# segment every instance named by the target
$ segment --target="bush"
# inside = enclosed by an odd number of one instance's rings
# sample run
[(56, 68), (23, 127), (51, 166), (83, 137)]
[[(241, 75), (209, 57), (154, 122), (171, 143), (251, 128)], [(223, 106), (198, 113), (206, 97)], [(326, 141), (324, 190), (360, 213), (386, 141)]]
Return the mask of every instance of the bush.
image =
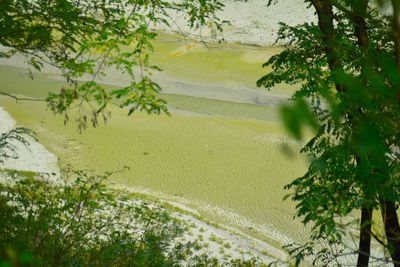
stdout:
[(123, 265), (136, 266), (171, 266), (186, 258), (190, 244), (183, 245), (175, 241), (183, 232), (180, 223), (169, 216), (163, 208), (155, 204), (150, 205), (142, 201), (122, 200), (123, 195), (119, 192), (108, 190), (103, 181), (111, 174), (99, 175), (94, 175), (79, 171), (67, 170), (64, 182), (54, 182), (53, 178), (31, 173), (24, 173), (13, 171), (3, 171), (0, 186), (0, 252), (0, 262), (16, 265), (47, 266), (119, 266)]
[(184, 224), (174, 218), (158, 203), (148, 203), (141, 199), (132, 199), (128, 194), (108, 188), (104, 182), (112, 173), (97, 175), (81, 171), (65, 170), (62, 175), (63, 179), (56, 178), (55, 175), (48, 175), (10, 170), (0, 170), (0, 266), (167, 266), (264, 266), (257, 260), (227, 259), (222, 262), (204, 252), (198, 251), (200, 245), (197, 241), (183, 243)]

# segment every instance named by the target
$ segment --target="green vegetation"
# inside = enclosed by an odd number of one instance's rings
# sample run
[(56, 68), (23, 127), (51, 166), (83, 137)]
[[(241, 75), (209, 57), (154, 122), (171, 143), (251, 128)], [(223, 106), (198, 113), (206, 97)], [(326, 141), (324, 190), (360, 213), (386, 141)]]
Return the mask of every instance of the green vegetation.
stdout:
[[(270, 121), (278, 121), (279, 119), (276, 108), (241, 103), (237, 103), (218, 100), (181, 95), (167, 94), (161, 93), (160, 96), (167, 101), (167, 107), (175, 111), (187, 111), (207, 115), (220, 116), (234, 118), (247, 118)], [(2, 92), (7, 93), (38, 98), (45, 98), (49, 92), (56, 92), (65, 84), (58, 75), (46, 73), (33, 73), (34, 80), (30, 80), (26, 70), (22, 68), (0, 65), (0, 78), (2, 81), (1, 87)], [(104, 85), (109, 90), (115, 86)]]
[[(52, 178), (39, 175), (29, 176), (14, 171), (2, 172), (3, 179), (0, 185), (0, 223), (0, 248), (3, 252), (0, 256), (1, 265), (11, 264), (13, 266), (71, 266), (79, 265), (102, 266), (118, 265), (167, 266), (178, 263), (189, 256), (190, 244), (171, 243), (182, 234), (181, 225), (175, 220), (169, 217), (165, 210), (158, 206), (149, 207), (148, 203), (143, 202), (121, 201), (118, 194), (107, 191), (103, 181), (111, 174), (99, 175), (89, 175), (80, 171), (67, 171), (64, 176), (71, 180), (56, 185)], [(13, 203), (11, 207), (8, 203)]]
[[(274, 228), (296, 239), (304, 236), (305, 232), (294, 231), (291, 221), (294, 206), (289, 203), (283, 207), (280, 202), (284, 194), (281, 189), (294, 175), (303, 174), (305, 164), (303, 159), (297, 158), (292, 162), (293, 168), (286, 168), (286, 157), (281, 148), (281, 144), (288, 141), (282, 135), (284, 131), (278, 122), (276, 108), (179, 95), (161, 94), (160, 96), (168, 102), (168, 107), (178, 111), (187, 111), (207, 115), (207, 118), (187, 117), (175, 114), (170, 118), (164, 116), (153, 118), (138, 114), (129, 119), (122, 113), (111, 106), (112, 118), (105, 128), (101, 127), (95, 131), (89, 130), (80, 136), (73, 128), (63, 127), (62, 119), (56, 119), (45, 111), (44, 104), (32, 103), (15, 104), (11, 101), (2, 102), (19, 123), (37, 130), (41, 142), (60, 158), (61, 164), (70, 164), (75, 167), (103, 170), (112, 169), (127, 165), (131, 167), (131, 171), (113, 177), (112, 182), (151, 190), (154, 195), (163, 192), (165, 198), (181, 197), (189, 200), (192, 206), (200, 210), (202, 215), (221, 223), (226, 223), (227, 215), (208, 210), (207, 205), (216, 206), (224, 210), (230, 210), (262, 226), (263, 232), (250, 231), (254, 235), (280, 247), (279, 237), (270, 235)], [(199, 62), (208, 52), (214, 57), (222, 59), (230, 53), (229, 49), (235, 51), (230, 56), (232, 64), (226, 65), (225, 73), (236, 76), (246, 73), (248, 78), (244, 85), (253, 85), (260, 72), (260, 55), (271, 55), (280, 49), (270, 48), (248, 47), (232, 44), (215, 44), (212, 50), (195, 47), (196, 57), (192, 57), (192, 50), (180, 56), (175, 70), (166, 66), (178, 58), (169, 56), (185, 43), (181, 40), (169, 43), (167, 38), (179, 39), (179, 37), (162, 34), (154, 43), (155, 49), (152, 59), (158, 66), (165, 67), (165, 73), (172, 76), (180, 74), (179, 79), (192, 79), (203, 61)], [(45, 97), (49, 91), (55, 92), (64, 84), (56, 75), (47, 73), (33, 73), (34, 79), (30, 81), (22, 69), (0, 66), (0, 74), (4, 85), (1, 89), (6, 92), (35, 97)], [(231, 225), (248, 232), (246, 222), (232, 221)], [(118, 142), (110, 142), (110, 136), (119, 135)], [(285, 86), (278, 90), (285, 94), (291, 91)], [(210, 78), (204, 82), (216, 82), (216, 76)], [(215, 117), (241, 118), (237, 121)], [(108, 155), (97, 162), (98, 155)], [(237, 148), (231, 150), (231, 144), (239, 144)], [(105, 88), (114, 89), (115, 87), (106, 85)], [(271, 180), (266, 184), (265, 177)], [(231, 192), (236, 197), (230, 198)]]
[[(1, 103), (19, 123), (36, 131), (39, 139), (49, 150), (59, 157), (61, 165), (67, 164), (84, 169), (94, 169), (99, 171), (129, 166), (131, 170), (114, 176), (110, 181), (117, 184), (149, 189), (156, 195), (161, 191), (170, 198), (183, 198), (188, 200), (207, 217), (225, 223), (226, 219), (209, 209), (207, 205), (219, 207), (225, 210), (231, 210), (259, 224), (265, 224), (265, 214), (268, 214), (268, 221), (281, 231), (296, 236), (302, 233), (294, 229), (291, 220), (294, 206), (289, 203), (282, 207), (281, 199), (284, 195), (283, 186), (290, 181), (290, 177), (302, 174), (305, 170), (305, 161), (299, 157), (294, 158), (289, 169), (287, 165), (287, 158), (281, 149), (281, 144), (288, 141), (282, 138), (283, 129), (278, 124), (253, 120), (206, 117), (189, 117), (175, 114), (171, 117), (163, 116), (148, 116), (139, 112), (128, 119), (123, 111), (112, 108), (112, 118), (106, 126), (95, 129), (89, 129), (80, 135), (74, 127), (64, 127), (62, 118), (54, 116), (46, 111), (44, 103), (17, 103), (2, 97)], [(295, 150), (296, 145), (289, 145)], [(233, 221), (234, 227), (238, 225)]]
[[(80, 131), (84, 130), (88, 125), (97, 126), (101, 117), (106, 121), (107, 117), (105, 110), (112, 100), (118, 99), (120, 108), (127, 107), (129, 115), (137, 110), (158, 114), (168, 113), (163, 99), (159, 98), (160, 86), (151, 79), (152, 73), (161, 69), (149, 62), (150, 54), (153, 49), (152, 42), (157, 34), (149, 28), (150, 23), (168, 25), (169, 11), (180, 12), (187, 15), (188, 22), (191, 28), (207, 26), (213, 30), (220, 30), (222, 24), (216, 14), (224, 5), (218, 1), (199, 1), (185, 0), (179, 3), (154, 0), (146, 1), (128, 1), (64, 0), (60, 1), (44, 0), (33, 2), (26, 0), (10, 0), (1, 3), (0, 14), (0, 44), (5, 48), (0, 53), (0, 58), (10, 58), (17, 54), (25, 56), (25, 62), (38, 71), (50, 66), (58, 70), (67, 84), (55, 93), (51, 92), (46, 99), (51, 111), (64, 115), (65, 122), (69, 121), (68, 110), (79, 109), (76, 119)], [(106, 76), (105, 69), (113, 68), (128, 77), (128, 85), (108, 90), (97, 81)], [(82, 82), (83, 76), (87, 79)]]
[[(72, 129), (67, 129), (50, 115), (45, 115), (45, 110), (34, 103), (12, 106), (7, 103), (7, 108), (18, 122), (33, 128), (38, 131), (41, 142), (60, 158), (62, 163), (78, 167), (103, 170), (129, 164), (132, 169), (121, 177), (117, 176), (113, 182), (152, 190), (154, 194), (161, 191), (169, 197), (181, 197), (189, 199), (196, 208), (200, 208), (203, 215), (224, 223), (227, 219), (206, 209), (206, 205), (216, 205), (225, 210), (231, 210), (264, 226), (266, 214), (271, 225), (265, 226), (269, 230), (276, 227), (281, 231), (298, 236), (298, 231), (294, 231), (290, 223), (293, 212), (293, 205), (282, 207), (280, 201), (285, 193), (275, 188), (281, 188), (294, 175), (304, 172), (304, 161), (300, 159), (293, 161), (294, 168), (286, 168), (286, 156), (282, 152), (280, 144), (288, 141), (282, 136), (284, 132), (279, 123), (276, 108), (179, 95), (161, 94), (162, 98), (168, 101), (168, 106), (177, 112), (184, 111), (205, 114), (207, 118), (187, 117), (174, 113), (171, 118), (165, 117), (152, 118), (140, 114), (129, 120), (120, 112), (112, 108), (112, 119), (105, 128), (101, 128), (96, 131), (88, 131), (81, 136)], [(192, 49), (180, 57), (177, 67), (181, 66), (184, 70), (179, 79), (191, 79), (202, 62), (197, 61), (209, 53), (218, 58), (224, 58), (230, 48), (236, 52), (229, 57), (234, 61), (225, 67), (234, 76), (242, 75), (239, 71), (249, 74), (249, 83), (253, 84), (259, 72), (252, 73), (256, 67), (260, 69), (260, 58), (246, 58), (246, 54), (258, 53), (271, 54), (279, 50), (272, 48), (265, 49), (227, 44), (217, 44), (225, 49), (215, 47), (211, 50), (196, 48), (197, 57), (192, 57)], [(13, 83), (14, 68), (0, 66), (0, 73), (7, 86), (3, 89), (31, 96), (41, 96), (51, 89), (54, 83), (59, 86), (63, 83), (50, 78), (55, 76), (44, 73), (34, 74), (35, 79), (31, 81), (23, 77), (20, 69), (15, 69), (21, 76), (16, 77), (21, 83)], [(178, 36), (163, 35), (155, 41), (153, 61), (162, 67), (176, 58), (169, 57), (182, 46), (183, 41), (169, 42), (167, 38), (179, 39)], [(119, 156), (108, 156), (99, 161), (91, 160), (102, 153), (106, 155), (114, 154)], [(23, 79), (36, 88), (33, 95), (24, 84)], [(32, 108), (37, 116), (27, 118), (24, 112)], [(117, 143), (109, 141), (109, 136), (118, 133), (119, 137)], [(270, 240), (277, 237), (268, 237), (263, 233), (255, 233), (260, 238)], [(52, 139), (57, 135), (65, 136), (64, 143), (55, 144), (61, 139)], [(246, 227), (237, 222), (232, 225), (247, 231)], [(174, 75), (168, 66), (164, 72), (169, 75)], [(242, 118), (238, 120), (230, 120), (216, 117)], [(286, 218), (281, 218), (282, 210), (285, 210)], [(265, 183), (266, 174), (272, 182)], [(231, 149), (231, 144), (238, 144), (237, 148)], [(237, 197), (227, 198), (231, 192)], [(238, 66), (243, 69), (233, 69), (232, 66)], [(249, 119), (263, 120), (269, 122), (254, 121)], [(130, 140), (128, 145), (124, 140)], [(268, 206), (265, 212), (264, 205)]]
[[(5, 49), (0, 52), (0, 57), (8, 58), (18, 54), (24, 56), (29, 65), (39, 71), (46, 69), (44, 63), (57, 68), (65, 82), (53, 81), (44, 87), (45, 75), (40, 77), (37, 84), (40, 92), (32, 92), (35, 88), (21, 89), (21, 84), (4, 83), (1, 93), (18, 101), (27, 98), (18, 94), (43, 97), (43, 90), (52, 87), (46, 99), (48, 107), (55, 113), (62, 114), (64, 125), (70, 120), (76, 122), (80, 133), (90, 125), (97, 128), (101, 117), (106, 122), (111, 115), (106, 110), (113, 100), (130, 115), (136, 110), (159, 114), (168, 113), (164, 100), (159, 97), (160, 86), (149, 77), (160, 68), (151, 64), (149, 58), (155, 33), (148, 28), (149, 24), (158, 23), (167, 24), (168, 10), (186, 12), (191, 28), (207, 25), (220, 30), (221, 24), (215, 14), (223, 5), (218, 1), (182, 1), (178, 3), (159, 1), (118, 1), (42, 0), (38, 1), (14, 0), (0, 2), (0, 43)], [(67, 174), (72, 181), (59, 185), (42, 177), (22, 177), (20, 172), (5, 172), (1, 185), (0, 206), (1, 265), (58, 266), (74, 266), (78, 265), (97, 266), (170, 266), (182, 264), (205, 266), (255, 266), (258, 261), (230, 260), (219, 264), (217, 259), (204, 254), (194, 256), (190, 251), (192, 244), (185, 245), (173, 242), (183, 233), (177, 222), (157, 206), (151, 208), (141, 200), (139, 205), (123, 197), (110, 193), (103, 181), (109, 174), (94, 176), (78, 170)], [(18, 107), (16, 113), (28, 115), (26, 121), (19, 118), (22, 123), (26, 122), (35, 128), (54, 150), (78, 150), (74, 142), (79, 142), (89, 154), (74, 155), (70, 160), (75, 164), (77, 159), (85, 159), (81, 163), (87, 167), (97, 159), (100, 154), (91, 155), (91, 144), (100, 148), (97, 137), (84, 145), (87, 140), (77, 141), (76, 132), (66, 134), (60, 127), (61, 119), (47, 118), (44, 103), (39, 99), (29, 99), (35, 101), (25, 107), (33, 108), (28, 112), (17, 103), (13, 104), (4, 102), (10, 109)], [(96, 82), (105, 75), (105, 69), (112, 67), (129, 77), (129, 85), (108, 87)], [(1, 136), (1, 149), (12, 149), (12, 145), (7, 146), (9, 139), (25, 140), (17, 129)], [(124, 152), (136, 157), (139, 150), (142, 157), (149, 158), (156, 154), (156, 147)], [(134, 146), (128, 147), (126, 142), (139, 137), (125, 131), (124, 147), (135, 150)], [(117, 159), (109, 145), (103, 150), (95, 152)], [(55, 147), (47, 134), (60, 135), (60, 141)], [(105, 143), (112, 144), (111, 139), (119, 140), (118, 132), (109, 134)], [(130, 178), (119, 175), (115, 180), (122, 179), (126, 182), (135, 178), (130, 174)], [(112, 108), (117, 118), (123, 116)], [(16, 79), (20, 78), (20, 73), (12, 73)], [(116, 169), (118, 165), (113, 162), (110, 169)], [(121, 120), (116, 119), (116, 126), (120, 127)], [(199, 245), (193, 244), (195, 250), (200, 249)], [(171, 129), (162, 124), (165, 129), (172, 133)], [(149, 134), (149, 127), (142, 134)], [(12, 90), (11, 86), (18, 86), (17, 90)], [(134, 159), (129, 157), (121, 161)], [(37, 76), (29, 71), (30, 76)], [(138, 114), (139, 121), (143, 114)], [(19, 134), (14, 138), (13, 133)]]
[[(256, 82), (265, 71), (262, 68), (262, 64), (266, 59), (282, 50), (282, 47), (271, 47), (247, 46), (238, 44), (220, 43), (209, 43), (205, 46), (202, 42), (185, 38), (176, 34), (172, 35), (163, 33), (165, 34), (159, 34), (154, 43), (154, 51), (152, 55), (152, 60), (162, 68), (165, 69), (165, 74), (180, 80), (185, 79), (196, 82), (208, 84), (224, 84), (228, 85), (237, 84), (254, 87)], [(276, 89), (286, 93), (293, 92), (293, 87), (280, 85)], [(175, 56), (174, 55), (182, 51), (186, 52)], [(188, 50), (187, 48), (194, 45), (196, 45)], [(237, 78), (239, 74), (241, 79)]]
[(28, 129), (22, 127), (18, 127), (16, 128), (10, 130), (10, 131), (3, 133), (1, 133), (0, 138), (0, 163), (3, 163), (5, 159), (9, 158), (16, 159), (19, 157), (18, 152), (16, 146), (12, 143), (14, 142), (18, 142), (26, 146), (30, 144), (28, 143), (33, 140), (36, 140), (35, 133)]
[[(169, 10), (186, 13), (190, 28), (208, 27), (220, 31), (222, 23), (216, 15), (223, 5), (219, 0), (147, 1), (9, 0), (0, 3), (0, 44), (5, 48), (0, 57), (8, 58), (18, 54), (23, 55), (29, 65), (38, 71), (45, 70), (44, 63), (56, 68), (63, 80), (53, 73), (29, 74), (37, 80), (28, 83), (18, 68), (0, 68), (3, 82), (0, 93), (16, 100), (32, 97), (47, 98), (21, 104), (2, 97), (0, 101), (19, 123), (36, 131), (42, 143), (60, 158), (60, 164), (81, 169), (94, 169), (99, 172), (129, 166), (130, 170), (113, 176), (107, 183), (140, 191), (195, 208), (214, 225), (223, 222), (275, 244), (293, 241), (287, 248), (298, 264), (308, 256), (320, 265), (339, 264), (338, 258), (352, 254), (358, 255), (358, 266), (368, 266), (373, 238), (387, 252), (373, 257), (400, 267), (400, 227), (398, 213), (400, 197), (400, 133), (400, 0), (303, 0), (316, 10), (317, 22), (295, 26), (281, 25), (278, 39), (290, 42), (285, 47), (265, 48), (219, 43), (206, 45), (179, 37), (172, 42), (169, 34), (157, 34), (148, 26), (160, 23), (168, 26)], [(184, 261), (189, 265), (219, 266), (218, 260), (207, 255), (190, 254), (191, 248), (198, 252), (204, 247), (201, 243), (171, 244), (186, 229), (187, 239), (197, 237), (188, 224), (182, 227), (159, 208), (149, 209), (147, 205), (133, 206), (107, 191), (101, 181), (109, 174), (94, 177), (82, 172), (74, 172), (72, 183), (50, 186), (43, 178), (21, 177), (22, 173), (7, 171), (4, 180), (12, 178), (12, 183), (0, 185), (0, 206), (0, 246), (7, 262), (15, 265), (35, 262), (39, 265), (176, 265)], [(289, 131), (297, 140), (308, 139), (302, 150), (311, 160), (307, 171), (305, 157), (295, 153), (305, 143), (286, 140), (273, 103), (267, 107), (183, 95), (163, 94), (156, 78), (168, 85), (182, 79), (188, 88), (192, 83), (211, 84), (232, 90), (252, 91), (254, 82), (261, 76), (256, 85), (277, 90), (277, 95), (284, 96), (294, 91), (293, 102), (281, 108), (282, 117)], [(0, 159), (17, 156), (8, 139), (19, 140), (26, 145), (25, 135), (36, 136), (21, 127), (0, 136)], [(228, 261), (231, 244), (212, 234), (210, 240), (216, 242), (222, 257)], [(110, 87), (99, 82), (110, 70), (123, 78)], [(349, 247), (347, 242), (355, 233), (348, 227), (358, 224), (358, 248)], [(256, 261), (229, 260), (227, 266), (254, 266)], [(291, 191), (292, 202), (281, 203), (283, 185)], [(140, 234), (129, 232), (134, 226), (124, 223), (124, 218), (135, 218)], [(303, 131), (304, 126), (315, 131), (311, 140)], [(299, 220), (291, 220), (294, 214), (312, 229), (301, 228)], [(56, 114), (64, 117), (54, 117), (46, 112), (46, 105)], [(77, 124), (77, 128), (63, 128), (70, 121)], [(174, 115), (169, 118), (165, 98)], [(264, 60), (266, 71), (265, 76), (259, 64)], [(381, 7), (391, 6), (390, 15)], [(381, 213), (381, 219), (375, 220), (374, 213)], [(164, 115), (148, 118), (152, 113)], [(360, 210), (362, 217), (353, 219)], [(160, 67), (168, 70), (160, 75)], [(101, 119), (108, 127), (100, 127)], [(280, 0), (268, 0), (269, 5)], [(377, 220), (383, 225), (379, 231)]]
[(157, 203), (132, 198), (126, 199), (126, 192), (108, 189), (103, 182), (113, 173), (106, 173), (101, 175), (80, 171), (64, 170), (62, 179), (41, 174), (1, 170), (0, 193), (0, 262), (2, 266), (155, 266), (178, 266), (187, 264), (191, 266), (264, 266), (256, 259), (247, 260), (227, 258), (223, 260), (211, 257), (203, 252), (199, 253), (202, 248), (201, 244), (194, 242), (184, 242), (180, 237), (184, 234), (183, 223), (170, 216), (167, 210)]
[[(291, 244), (290, 252), (299, 264), (306, 256), (312, 257), (317, 265), (340, 264), (342, 258), (352, 254), (358, 257), (357, 266), (368, 266), (370, 261), (377, 260), (400, 267), (400, 227), (398, 214), (400, 181), (399, 177), (400, 163), (400, 145), (399, 131), (400, 111), (399, 107), (400, 77), (400, 1), (338, 0), (331, 1), (319, 0), (309, 0), (310, 6), (315, 9), (318, 24), (310, 23), (294, 26), (282, 24), (278, 35), (281, 40), (291, 40), (285, 50), (265, 63), (266, 67), (273, 67), (273, 71), (265, 75), (258, 81), (258, 85), (272, 88), (278, 83), (284, 82), (302, 85), (294, 95), (295, 103), (282, 108), (283, 119), (295, 138), (301, 139), (304, 125), (310, 126), (316, 131), (314, 136), (301, 150), (313, 159), (305, 175), (294, 180), (286, 188), (291, 190), (290, 196), (297, 204), (297, 216), (302, 218), (304, 224), (311, 224), (312, 230), (309, 240), (302, 244)], [(384, 253), (372, 254), (373, 239)], [(378, 225), (373, 216), (374, 212), (381, 215), (381, 230), (376, 230)], [(358, 240), (358, 245), (350, 246), (351, 240)], [(357, 224), (357, 230), (350, 230)], [(358, 218), (351, 216), (357, 214)]]

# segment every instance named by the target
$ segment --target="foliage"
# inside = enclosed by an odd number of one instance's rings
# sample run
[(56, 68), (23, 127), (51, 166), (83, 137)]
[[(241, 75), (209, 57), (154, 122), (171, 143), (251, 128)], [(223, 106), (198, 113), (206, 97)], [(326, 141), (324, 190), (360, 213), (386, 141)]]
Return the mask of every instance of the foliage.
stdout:
[[(164, 101), (156, 95), (162, 90), (151, 78), (152, 72), (162, 70), (151, 63), (150, 54), (153, 48), (151, 42), (157, 35), (151, 28), (158, 23), (169, 25), (169, 11), (187, 14), (189, 26), (196, 29), (205, 25), (216, 30), (221, 30), (221, 23), (214, 14), (224, 6), (217, 0), (185, 0), (177, 2), (154, 0), (113, 0), (95, 1), (67, 0), (56, 1), (52, 0), (7, 0), (0, 2), (0, 44), (7, 49), (0, 53), (1, 58), (22, 54), (30, 65), (38, 71), (54, 68), (62, 74), (68, 84), (57, 93), (50, 93), (46, 100), (51, 110), (64, 115), (64, 124), (69, 121), (72, 110), (78, 110), (77, 124), (80, 132), (90, 124), (96, 128), (101, 118), (106, 122), (110, 116), (105, 109), (114, 101), (122, 108), (128, 108), (128, 115), (137, 110), (159, 114), (168, 113)], [(0, 222), (0, 246), (3, 264), (49, 266), (103, 265), (164, 266), (173, 266), (187, 263), (194, 266), (220, 266), (218, 260), (204, 255), (193, 255), (191, 248), (197, 245), (192, 243), (181, 244), (177, 239), (183, 232), (180, 223), (170, 217), (161, 207), (147, 204), (142, 201), (127, 200), (117, 193), (107, 189), (103, 182), (111, 173), (103, 175), (93, 175), (80, 171), (68, 171), (64, 183), (53, 183), (55, 178), (26, 172), (24, 177), (16, 171), (7, 171), (2, 179), (8, 182), (0, 184)], [(130, 77), (130, 83), (125, 87), (108, 90), (100, 83), (107, 73), (107, 69), (116, 70)], [(231, 260), (226, 266), (255, 266), (256, 260)]]
[[(8, 185), (2, 185), (2, 192), (6, 195), (2, 200), (4, 213), (2, 217), (2, 245), (9, 251), (22, 251), (29, 252), (37, 265), (107, 265), (144, 264), (161, 266), (171, 264), (174, 260), (162, 254), (176, 236), (181, 234), (182, 230), (177, 222), (172, 220), (160, 207), (150, 207), (145, 203), (134, 203), (116, 198), (113, 194), (105, 191), (105, 186), (101, 183), (105, 176), (89, 176), (81, 172), (73, 172), (78, 178), (70, 184), (66, 183), (58, 189), (42, 176), (40, 180), (28, 176), (23, 178), (17, 177), (14, 172), (6, 175), (12, 175)], [(179, 254), (171, 253), (170, 257), (174, 257)]]
[(22, 127), (18, 127), (16, 128), (11, 130), (0, 135), (0, 163), (2, 163), (4, 159), (8, 158), (12, 158), (14, 159), (18, 158), (18, 155), (16, 150), (17, 148), (15, 144), (17, 143), (21, 143), (23, 145), (28, 146), (29, 144), (29, 138), (36, 140), (36, 136), (34, 132), (26, 128)]
[(157, 206), (152, 207), (144, 202), (123, 201), (120, 197), (107, 190), (103, 182), (110, 174), (100, 175), (89, 175), (80, 171), (68, 171), (67, 175), (70, 181), (54, 185), (52, 181), (53, 177), (37, 177), (33, 174), (21, 176), (16, 171), (4, 174), (8, 182), (1, 184), (1, 243), (1, 250), (6, 252), (10, 260), (14, 260), (10, 251), (17, 254), (24, 253), (32, 258), (32, 264), (43, 266), (72, 266), (88, 264), (93, 266), (128, 265), (146, 264), (154, 266), (166, 266), (185, 257), (185, 247), (178, 243), (172, 246), (172, 240), (183, 233), (179, 223), (171, 218), (163, 209)]
[(100, 175), (68, 169), (64, 171), (62, 180), (53, 175), (47, 175), (30, 172), (19, 172), (11, 170), (1, 171), (0, 194), (0, 263), (15, 266), (174, 266), (186, 265), (191, 266), (263, 266), (258, 260), (229, 259), (225, 261), (221, 261), (204, 253), (194, 253), (197, 242), (185, 242), (180, 239), (184, 232), (184, 225), (178, 220), (170, 216), (168, 211), (157, 203), (149, 203), (141, 199), (135, 199), (123, 192), (109, 189), (104, 182), (112, 173)]
[[(314, 127), (316, 134), (301, 150), (313, 159), (307, 173), (285, 187), (293, 190), (292, 199), (297, 202), (297, 216), (301, 217), (304, 224), (312, 223), (311, 241), (306, 244), (292, 247), (291, 252), (299, 262), (306, 256), (316, 257), (316, 263), (333, 264), (333, 260), (348, 253), (361, 254), (357, 248), (347, 248), (348, 242), (343, 239), (350, 234), (348, 226), (355, 222), (360, 223), (361, 236), (366, 225), (372, 224), (372, 209), (381, 210), (387, 241), (367, 230), (367, 236), (372, 236), (391, 252), (392, 260), (397, 262), (398, 240), (396, 225), (397, 217), (393, 208), (399, 201), (399, 130), (398, 126), (400, 111), (398, 104), (400, 88), (399, 70), (396, 64), (396, 39), (393, 34), (392, 18), (368, 1), (355, 1), (357, 5), (351, 1), (316, 1), (307, 1), (317, 10), (318, 24), (308, 23), (292, 27), (281, 23), (279, 34), (279, 40), (290, 40), (284, 52), (271, 58), (264, 66), (272, 66), (273, 71), (260, 79), (257, 85), (271, 88), (278, 83), (300, 84), (302, 88), (293, 95), (294, 105), (282, 107), (282, 115), (288, 127), (296, 138), (301, 139), (301, 127), (308, 124)], [(349, 216), (353, 210), (371, 210), (369, 217), (360, 221)], [(328, 247), (321, 246), (320, 240), (325, 240), (327, 244), (339, 244), (343, 249), (336, 254)], [(389, 223), (389, 216), (396, 219)], [(359, 241), (370, 242), (368, 238)]]
[[(106, 123), (109, 114), (104, 110), (113, 100), (118, 102), (119, 106), (128, 108), (130, 114), (136, 110), (141, 110), (150, 113), (168, 113), (164, 100), (157, 96), (161, 89), (159, 85), (150, 78), (153, 71), (160, 71), (160, 68), (151, 64), (150, 53), (153, 49), (151, 42), (157, 35), (152, 28), (158, 24), (169, 24), (171, 11), (187, 14), (189, 27), (196, 28), (206, 26), (221, 31), (221, 23), (215, 14), (223, 5), (217, 0), (186, 0), (177, 2), (154, 0), (145, 1), (139, 0), (106, 0), (100, 1), (64, 0), (60, 1), (50, 0), (31, 1), (27, 0), (8, 0), (0, 2), (0, 44), (8, 49), (1, 52), (0, 57), (10, 57), (16, 54), (22, 54), (30, 65), (39, 71), (49, 65), (59, 71), (69, 84), (57, 94), (51, 93), (47, 99), (50, 109), (65, 116), (65, 124), (69, 119), (68, 112), (75, 108), (79, 115), (76, 119), (80, 131), (90, 124), (96, 127), (101, 117)], [(128, 76), (130, 81), (126, 86), (109, 91), (100, 82), (107, 73), (106, 69), (114, 69)]]

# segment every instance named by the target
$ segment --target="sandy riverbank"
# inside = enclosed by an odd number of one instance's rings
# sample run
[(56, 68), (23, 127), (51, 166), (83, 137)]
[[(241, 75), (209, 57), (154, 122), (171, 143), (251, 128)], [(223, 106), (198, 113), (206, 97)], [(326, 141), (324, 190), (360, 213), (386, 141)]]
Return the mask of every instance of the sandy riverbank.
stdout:
[(225, 5), (222, 11), (218, 12), (217, 14), (221, 21), (229, 21), (231, 25), (224, 25), (222, 33), (217, 33), (214, 39), (210, 30), (204, 27), (197, 30), (193, 30), (189, 28), (185, 17), (181, 14), (170, 13), (172, 18), (170, 22), (172, 28), (168, 28), (164, 26), (156, 25), (155, 28), (179, 32), (195, 38), (201, 38), (205, 40), (219, 40), (223, 39), (228, 42), (235, 43), (241, 43), (263, 45), (273, 45), (276, 40), (279, 27), (279, 21), (292, 26), (306, 22), (310, 22), (315, 20), (314, 11), (312, 8), (307, 8), (307, 4), (300, 0), (280, 0), (270, 6), (267, 6), (268, 0), (227, 0), (222, 2)]
[[(49, 173), (54, 173), (59, 174), (58, 160), (56, 156), (48, 151), (43, 145), (33, 139), (29, 139), (30, 143), (29, 146), (26, 146), (21, 143), (16, 141), (12, 141), (11, 144), (15, 147), (18, 158), (9, 158), (1, 159), (5, 162), (0, 163), (0, 168), (5, 168), (25, 171), (29, 171)], [(0, 134), (7, 132), (14, 128), (16, 123), (14, 119), (0, 106)]]

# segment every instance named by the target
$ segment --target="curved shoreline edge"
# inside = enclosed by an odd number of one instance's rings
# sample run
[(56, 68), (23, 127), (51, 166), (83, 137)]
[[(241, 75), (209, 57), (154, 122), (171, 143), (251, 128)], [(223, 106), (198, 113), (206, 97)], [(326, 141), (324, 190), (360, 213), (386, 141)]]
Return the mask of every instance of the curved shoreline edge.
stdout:
[[(187, 233), (183, 238), (190, 239), (194, 239), (200, 235), (204, 235), (212, 239), (214, 235), (220, 242), (232, 244), (236, 249), (231, 248), (230, 254), (235, 257), (245, 257), (236, 250), (247, 251), (246, 257), (255, 256), (266, 262), (274, 262), (275, 259), (281, 262), (287, 261), (287, 255), (284, 251), (256, 238), (249, 235), (235, 228), (196, 218), (197, 211), (177, 202), (161, 199), (157, 200), (170, 206), (173, 216), (175, 216), (186, 224), (192, 226), (189, 231), (193, 233), (190, 237)], [(9, 169), (13, 169), (21, 171), (29, 171), (45, 173), (55, 173), (58, 178), (60, 174), (60, 169), (58, 165), (58, 158), (50, 152), (41, 144), (34, 140), (30, 140), (29, 147), (17, 142), (13, 142), (19, 157), (16, 159), (10, 158), (4, 159), (4, 163), (0, 163), (0, 168)], [(0, 107), (0, 134), (7, 132), (14, 128), (17, 123), (8, 113), (3, 107)], [(146, 191), (124, 186), (116, 189), (127, 192), (149, 196), (151, 198), (155, 198), (153, 195)], [(208, 249), (212, 254), (221, 257), (219, 245), (213, 244)]]

